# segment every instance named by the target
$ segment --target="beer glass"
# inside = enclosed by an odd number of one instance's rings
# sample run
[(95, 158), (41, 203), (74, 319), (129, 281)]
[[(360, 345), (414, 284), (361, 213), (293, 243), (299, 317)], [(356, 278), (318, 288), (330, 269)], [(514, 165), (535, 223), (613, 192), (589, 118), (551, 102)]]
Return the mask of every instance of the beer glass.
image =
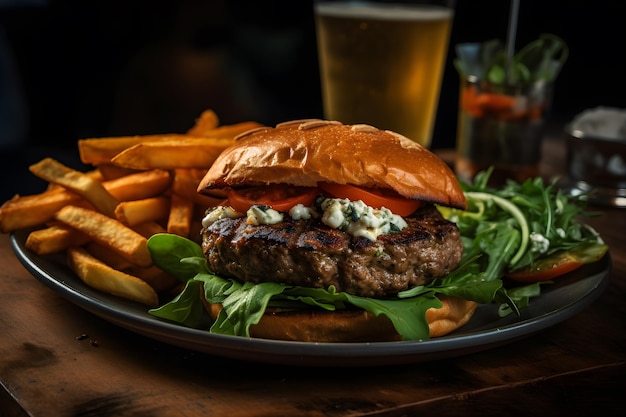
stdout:
[(454, 1), (367, 1), (363, 2), (345, 1), (319, 1), (315, 3), (316, 28), (325, 118), (349, 124), (364, 123), (400, 133), (426, 147), (430, 146), (438, 106), (441, 83), (443, 76), (453, 18)]

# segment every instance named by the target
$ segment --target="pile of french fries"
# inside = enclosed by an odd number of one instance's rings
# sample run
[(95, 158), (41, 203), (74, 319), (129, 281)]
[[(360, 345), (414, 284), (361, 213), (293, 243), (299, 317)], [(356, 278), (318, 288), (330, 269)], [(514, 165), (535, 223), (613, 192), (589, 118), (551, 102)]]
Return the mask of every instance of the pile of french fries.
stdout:
[(160, 298), (173, 295), (180, 284), (177, 279), (154, 266), (147, 245), (147, 238), (158, 233), (173, 233), (199, 242), (202, 214), (210, 207), (219, 204), (221, 200), (197, 194), (197, 187), (207, 170), (221, 152), (233, 143), (237, 135), (262, 125), (252, 121), (220, 126), (218, 116), (211, 110), (206, 110), (186, 133), (81, 139), (77, 143), (82, 163), (95, 167), (92, 171), (83, 172), (72, 169), (51, 158), (46, 158), (29, 167), (31, 173), (49, 183), (49, 187), (39, 194), (15, 197), (0, 206), (0, 232), (5, 233), (28, 229), (25, 246), (37, 256), (65, 252), (69, 266), (83, 282), (96, 289), (151, 306), (158, 306)]

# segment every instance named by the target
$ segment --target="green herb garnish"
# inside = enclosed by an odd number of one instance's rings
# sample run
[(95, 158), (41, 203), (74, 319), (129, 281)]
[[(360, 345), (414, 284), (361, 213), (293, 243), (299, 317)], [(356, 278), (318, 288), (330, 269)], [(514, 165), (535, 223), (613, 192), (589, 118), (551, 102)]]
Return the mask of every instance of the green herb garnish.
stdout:
[(515, 54), (507, 71), (507, 57), (505, 47), (501, 41), (497, 39), (490, 40), (481, 44), (471, 43), (464, 43), (456, 45), (457, 59), (453, 62), (460, 74), (465, 77), (472, 75), (481, 80), (486, 80), (495, 85), (518, 85), (530, 84), (542, 80), (549, 83), (556, 79), (569, 54), (569, 49), (564, 41), (559, 37), (553, 34), (542, 34), (539, 38), (528, 44)]

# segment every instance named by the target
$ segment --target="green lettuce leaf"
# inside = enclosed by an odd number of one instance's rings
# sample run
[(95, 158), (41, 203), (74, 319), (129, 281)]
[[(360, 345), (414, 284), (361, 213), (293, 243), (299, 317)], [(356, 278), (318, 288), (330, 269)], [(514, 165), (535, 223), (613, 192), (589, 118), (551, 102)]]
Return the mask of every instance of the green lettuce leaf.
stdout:
[[(268, 307), (295, 308), (309, 308), (313, 306), (330, 311), (355, 307), (369, 312), (374, 315), (387, 317), (404, 340), (425, 340), (429, 338), (429, 327), (424, 314), (430, 308), (440, 308), (442, 304), (438, 296), (456, 296), (482, 303), (489, 303), (503, 290), (501, 280), (486, 280), (472, 258), (468, 265), (463, 265), (443, 279), (435, 281), (427, 286), (420, 286), (400, 293), (397, 298), (381, 299), (360, 297), (337, 291), (332, 286), (326, 289), (291, 286), (268, 282), (258, 284), (244, 283), (230, 279), (225, 279), (211, 273), (197, 255), (197, 250), (190, 247), (196, 244), (179, 236), (168, 234), (152, 236), (148, 245), (156, 265), (171, 270), (179, 268), (188, 276), (193, 268), (196, 274), (189, 279), (182, 293), (159, 308), (151, 309), (150, 314), (163, 319), (180, 323), (189, 327), (203, 326), (203, 307), (199, 296), (200, 288), (204, 288), (204, 296), (209, 302), (222, 304), (223, 308), (218, 317), (210, 327), (210, 332), (229, 335), (248, 336), (250, 327), (258, 322)], [(167, 256), (159, 257), (166, 248), (186, 248), (186, 250), (168, 251)], [(176, 259), (177, 255), (192, 254), (189, 258)]]

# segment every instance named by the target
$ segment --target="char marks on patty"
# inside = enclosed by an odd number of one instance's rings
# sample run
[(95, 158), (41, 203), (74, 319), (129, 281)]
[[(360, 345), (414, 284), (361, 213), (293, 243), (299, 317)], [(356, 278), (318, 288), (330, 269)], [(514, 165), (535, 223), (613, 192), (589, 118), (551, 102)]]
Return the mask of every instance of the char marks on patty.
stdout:
[(317, 220), (288, 220), (274, 225), (248, 225), (245, 218), (220, 220), (203, 230), (203, 249), (210, 268), (219, 275), (258, 283), (268, 281), (319, 288), (326, 288), (332, 284), (337, 290), (364, 297), (384, 297), (415, 286), (427, 284), (437, 277), (445, 276), (457, 267), (460, 262), (463, 248), (458, 228), (455, 224), (444, 219), (433, 205), (422, 208), (407, 218), (408, 227), (397, 233), (379, 236), (376, 241), (354, 236), (328, 227)]

